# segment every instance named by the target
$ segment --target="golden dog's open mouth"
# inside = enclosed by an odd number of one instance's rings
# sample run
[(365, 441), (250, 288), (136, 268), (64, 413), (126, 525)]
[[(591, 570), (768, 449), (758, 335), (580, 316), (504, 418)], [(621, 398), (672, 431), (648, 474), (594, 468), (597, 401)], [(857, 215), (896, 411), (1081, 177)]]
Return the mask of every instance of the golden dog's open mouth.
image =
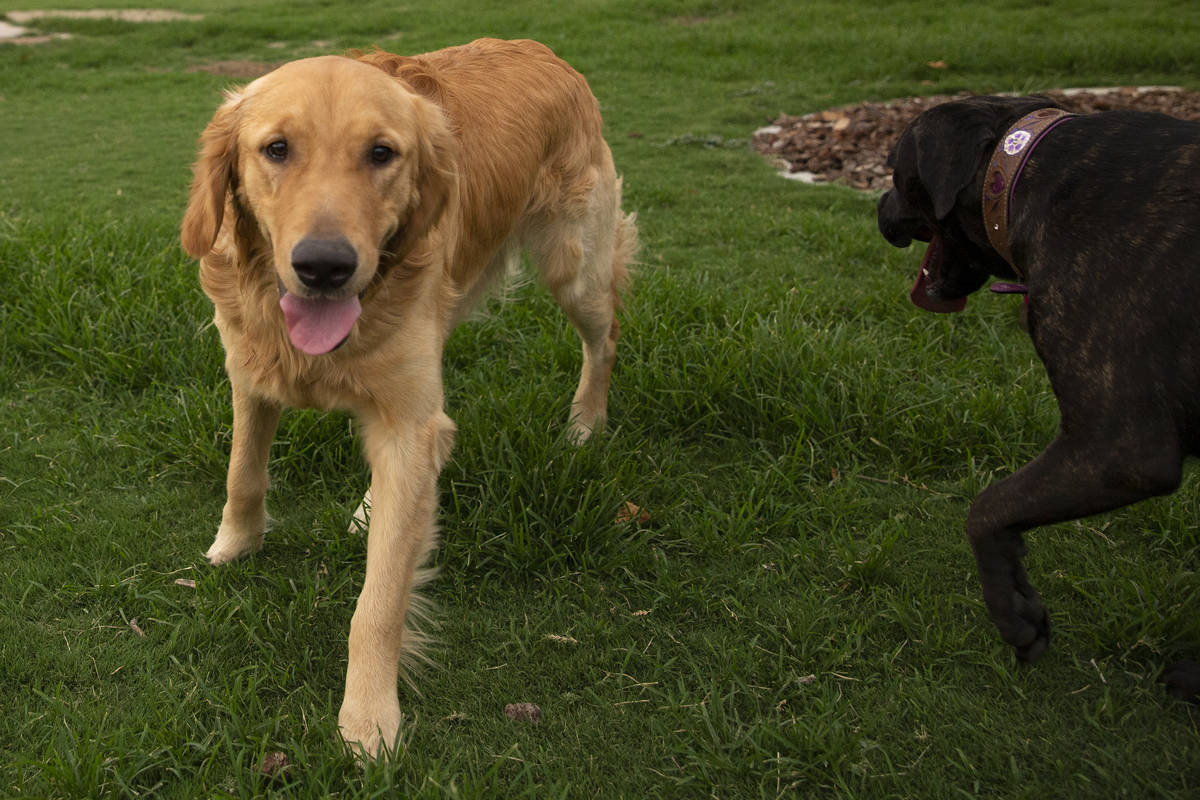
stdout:
[(309, 355), (319, 355), (329, 353), (346, 341), (363, 308), (357, 295), (352, 295), (346, 298), (302, 298), (285, 291), (280, 298), (280, 306), (284, 314), (290, 340), (296, 348)]

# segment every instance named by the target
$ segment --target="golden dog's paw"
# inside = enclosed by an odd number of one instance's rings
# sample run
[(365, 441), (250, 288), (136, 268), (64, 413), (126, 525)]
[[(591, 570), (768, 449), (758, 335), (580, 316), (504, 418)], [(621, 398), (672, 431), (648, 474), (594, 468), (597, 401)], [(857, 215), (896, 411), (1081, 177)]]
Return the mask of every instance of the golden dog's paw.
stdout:
[(593, 414), (589, 415), (578, 414), (571, 417), (568, 433), (569, 441), (578, 446), (585, 444), (595, 432), (603, 431), (605, 423), (604, 417)]
[(573, 422), (568, 431), (568, 441), (577, 446), (581, 446), (586, 443), (593, 431), (588, 427), (574, 423)]
[(402, 715), (397, 707), (381, 714), (360, 714), (343, 705), (339, 717), (339, 728), (343, 739), (352, 752), (361, 757), (369, 759), (386, 758), (401, 751), (401, 744), (398, 737)]
[(256, 552), (261, 548), (263, 541), (263, 532), (247, 534), (235, 530), (230, 526), (222, 524), (214, 541), (205, 555), (211, 565), (217, 566)]

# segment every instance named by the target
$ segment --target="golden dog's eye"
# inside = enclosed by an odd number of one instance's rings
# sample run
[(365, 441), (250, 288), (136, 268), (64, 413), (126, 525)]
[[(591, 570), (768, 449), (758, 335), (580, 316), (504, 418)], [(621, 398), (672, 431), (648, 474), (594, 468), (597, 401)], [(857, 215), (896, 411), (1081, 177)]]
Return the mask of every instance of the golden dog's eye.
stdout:
[(370, 152), (370, 159), (373, 164), (378, 165), (384, 165), (390, 162), (396, 155), (395, 151), (384, 145), (375, 145)]
[(286, 140), (274, 140), (264, 147), (263, 151), (268, 158), (273, 161), (280, 162), (285, 161), (288, 155), (288, 146)]

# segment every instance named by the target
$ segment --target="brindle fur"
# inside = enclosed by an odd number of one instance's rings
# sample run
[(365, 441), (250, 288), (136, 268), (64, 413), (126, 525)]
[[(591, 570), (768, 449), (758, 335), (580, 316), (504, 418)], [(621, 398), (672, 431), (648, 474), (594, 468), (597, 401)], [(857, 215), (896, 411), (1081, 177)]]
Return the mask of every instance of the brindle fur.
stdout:
[[(989, 616), (1022, 660), (1034, 661), (1048, 648), (1048, 614), (1021, 561), (1026, 551), (1022, 534), (1028, 529), (1100, 513), (1177, 489), (1184, 457), (1200, 452), (1200, 138), (1200, 125), (1159, 114), (1109, 111), (1063, 122), (1035, 148), (1016, 187), (1010, 224), (1011, 251), (1028, 284), (1028, 329), (1060, 406), (1061, 424), (1057, 437), (1035, 460), (982, 492), (971, 505), (967, 523)], [(931, 268), (928, 292), (941, 301), (964, 297), (995, 276), (1013, 280), (1016, 272), (989, 246), (981, 216), (981, 188), (990, 154), (1004, 132), (1025, 113), (1055, 104), (1044, 98), (981, 97), (943, 104), (919, 116), (900, 137), (891, 155), (895, 187), (878, 202), (879, 229), (898, 248), (936, 234), (944, 243), (946, 258)], [(1200, 690), (1200, 663), (1184, 661), (1167, 668), (1162, 677), (1175, 697), (1195, 697)]]

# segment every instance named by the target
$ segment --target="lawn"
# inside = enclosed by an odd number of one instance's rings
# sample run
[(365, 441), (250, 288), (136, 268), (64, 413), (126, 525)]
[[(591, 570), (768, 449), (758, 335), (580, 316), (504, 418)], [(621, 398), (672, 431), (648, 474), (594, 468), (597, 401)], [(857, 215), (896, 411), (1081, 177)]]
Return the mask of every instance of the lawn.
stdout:
[[(1030, 534), (1030, 573), (1051, 610), (1052, 651), (1034, 667), (1017, 663), (986, 619), (963, 526), (970, 498), (1038, 453), (1056, 432), (1058, 410), (1021, 325), (1019, 299), (979, 294), (961, 316), (932, 317), (906, 300), (920, 254), (892, 249), (876, 232), (873, 195), (782, 180), (748, 145), (752, 131), (778, 116), (910, 95), (1148, 84), (1200, 86), (1200, 7), (1184, 2), (710, 2), (679, 0), (406, 4), (198, 0), (178, 7), (204, 19), (156, 23), (53, 19), (29, 24), (71, 36), (39, 45), (0, 44), (0, 709), (0, 797), (909, 797), (1195, 797), (1200, 791), (1200, 707), (1169, 701), (1154, 680), (1165, 661), (1200, 656), (1200, 471), (1189, 469), (1177, 495)], [(394, 762), (361, 765), (341, 747), (337, 731), (349, 622), (364, 571), (365, 541), (345, 529), (369, 476), (347, 415), (288, 412), (271, 455), (273, 528), (258, 556), (215, 570), (202, 559), (219, 522), (230, 436), (229, 392), (210, 308), (177, 238), (197, 137), (241, 66), (373, 46), (414, 53), (485, 36), (538, 38), (586, 74), (600, 102), (629, 209), (637, 212), (645, 249), (625, 310), (607, 434), (575, 449), (564, 424), (580, 358), (573, 331), (540, 286), (520, 284), (453, 335), (446, 353), (447, 410), (461, 431), (442, 488), (435, 662), (401, 687), (404, 751)], [(538, 725), (508, 719), (503, 707), (522, 701), (541, 707)], [(70, 0), (10, 0), (3, 9), (70, 6)], [(624, 502), (644, 508), (648, 519), (618, 521)], [(268, 775), (259, 765), (280, 752), (289, 765)]]

